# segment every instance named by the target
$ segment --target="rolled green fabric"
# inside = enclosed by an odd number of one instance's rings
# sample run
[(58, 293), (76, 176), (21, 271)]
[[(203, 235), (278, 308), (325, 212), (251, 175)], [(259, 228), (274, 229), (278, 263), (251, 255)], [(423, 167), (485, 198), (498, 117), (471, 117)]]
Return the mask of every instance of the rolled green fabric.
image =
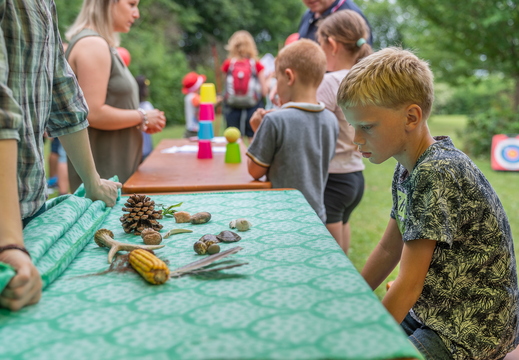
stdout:
[[(93, 238), (95, 233), (99, 228), (112, 208), (107, 208), (105, 203), (101, 201), (95, 201), (85, 198), (85, 192), (82, 184), (76, 193), (72, 195), (64, 195), (47, 201), (45, 212), (31, 221), (23, 230), (24, 242), (26, 248), (29, 252), (33, 261), (41, 275), (44, 289), (51, 284), (68, 266), (82, 250)], [(12, 267), (6, 264), (0, 263), (0, 293), (16, 273)], [(110, 180), (119, 181), (116, 176)], [(120, 189), (117, 196), (120, 198)]]
[(16, 274), (14, 270), (10, 265), (0, 262), (0, 294), (12, 278)]

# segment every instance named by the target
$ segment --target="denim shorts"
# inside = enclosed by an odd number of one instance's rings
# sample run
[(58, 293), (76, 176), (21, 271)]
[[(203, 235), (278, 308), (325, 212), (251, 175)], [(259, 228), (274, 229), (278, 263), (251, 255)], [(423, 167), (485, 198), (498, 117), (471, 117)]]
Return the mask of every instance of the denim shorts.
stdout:
[(408, 338), (411, 342), (424, 357), (427, 360), (452, 360), (453, 358), (450, 352), (436, 332), (426, 326), (423, 325), (417, 321), (409, 313), (401, 324), (402, 327), (408, 336)]

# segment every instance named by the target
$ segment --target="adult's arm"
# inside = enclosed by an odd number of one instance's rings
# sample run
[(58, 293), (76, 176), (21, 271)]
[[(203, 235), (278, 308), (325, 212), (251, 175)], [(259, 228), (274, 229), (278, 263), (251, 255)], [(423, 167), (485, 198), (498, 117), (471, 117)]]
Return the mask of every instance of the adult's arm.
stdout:
[[(0, 163), (2, 167), (0, 174), (0, 203), (9, 205), (9, 211), (3, 211), (0, 217), (0, 227), (2, 231), (0, 235), (0, 246), (11, 245), (24, 246), (21, 215), (20, 211), (17, 178), (17, 167), (18, 145), (19, 136), (18, 131), (22, 121), (22, 111), (12, 96), (12, 93), (7, 84), (8, 74), (8, 57), (3, 32), (0, 26)], [(11, 265), (17, 273), (0, 295), (0, 306), (8, 308), (14, 311), (31, 304), (36, 303), (40, 299), (42, 286), (41, 278), (36, 268), (27, 254), (19, 250), (13, 249), (0, 252), (0, 262)], [(4, 12), (5, 2), (1, 1), (0, 6), (0, 13)]]
[[(4, 211), (0, 217), (0, 226), (2, 230), (0, 237), (0, 246), (11, 245), (24, 246), (21, 217), (20, 212), (17, 179), (17, 140), (13, 139), (0, 140), (0, 162), (2, 165), (2, 170), (0, 173), (0, 203), (5, 204), (9, 204), (9, 211)], [(0, 306), (8, 308), (14, 311), (18, 310), (25, 306), (38, 302), (41, 296), (42, 282), (38, 271), (27, 254), (17, 249), (13, 249), (0, 252), (0, 262), (11, 265), (17, 273), (0, 295)]]
[(96, 170), (90, 147), (88, 133), (86, 129), (59, 137), (59, 139), (79, 176), (80, 176), (85, 186), (86, 196), (93, 200), (101, 200), (105, 202), (107, 206), (111, 207), (115, 205), (116, 200), (118, 193), (117, 189), (122, 187), (122, 184), (118, 182), (113, 182), (105, 179), (101, 179)]
[[(75, 44), (70, 53), (69, 62), (78, 79), (79, 84), (82, 89), (89, 108), (88, 120), (91, 127), (102, 130), (118, 130), (140, 125), (143, 121), (140, 112), (136, 110), (129, 110), (116, 108), (109, 105), (105, 104), (111, 68), (111, 59), (110, 48), (103, 38), (96, 36), (90, 36), (81, 39)], [(160, 132), (165, 125), (166, 120), (163, 111), (155, 109), (147, 112), (147, 132), (151, 133)]]

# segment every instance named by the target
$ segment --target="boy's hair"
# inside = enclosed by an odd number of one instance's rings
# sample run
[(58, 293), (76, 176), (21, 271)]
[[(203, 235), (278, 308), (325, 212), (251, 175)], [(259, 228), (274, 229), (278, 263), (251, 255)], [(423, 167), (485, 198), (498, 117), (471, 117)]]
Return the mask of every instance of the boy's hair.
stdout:
[(342, 81), (337, 94), (337, 103), (344, 108), (359, 106), (375, 106), (395, 109), (405, 105), (416, 104), (421, 107), (424, 119), (427, 119), (430, 114), (434, 98), (433, 81), (433, 75), (428, 64), (409, 51), (394, 47), (381, 50), (363, 59), (353, 67)]
[(357, 12), (350, 10), (340, 10), (325, 18), (319, 25), (317, 32), (317, 36), (319, 43), (325, 42), (332, 38), (345, 48), (355, 59), (357, 63), (361, 59), (373, 53), (371, 46), (366, 41), (370, 36), (368, 27), (365, 20)]
[(229, 39), (228, 44), (224, 47), (229, 53), (227, 58), (249, 59), (253, 59), (257, 60), (258, 53), (255, 41), (251, 34), (247, 31), (243, 30), (239, 30), (232, 35)]
[(326, 71), (326, 57), (323, 51), (318, 44), (313, 41), (306, 39), (302, 39), (292, 43), (285, 47), (279, 52), (275, 62), (277, 72), (283, 72), (287, 69), (291, 69), (298, 74), (298, 78), (303, 84), (308, 85), (319, 86), (323, 78)]

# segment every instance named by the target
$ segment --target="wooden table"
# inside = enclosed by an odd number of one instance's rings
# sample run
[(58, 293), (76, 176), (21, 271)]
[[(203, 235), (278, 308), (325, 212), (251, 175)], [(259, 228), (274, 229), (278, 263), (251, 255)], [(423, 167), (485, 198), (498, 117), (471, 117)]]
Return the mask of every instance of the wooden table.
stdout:
[[(224, 162), (225, 152), (213, 152), (213, 159), (197, 159), (197, 152), (190, 152), (162, 153), (162, 150), (175, 146), (180, 147), (184, 145), (197, 145), (197, 143), (184, 139), (166, 139), (161, 142), (139, 167), (137, 171), (123, 184), (123, 193), (152, 193), (208, 191), (254, 189), (264, 189), (273, 187), (269, 181), (255, 181), (248, 172), (247, 166), (246, 147), (240, 143), (242, 162), (238, 164), (228, 164)], [(225, 147), (225, 144), (213, 144), (213, 149), (217, 147)]]

